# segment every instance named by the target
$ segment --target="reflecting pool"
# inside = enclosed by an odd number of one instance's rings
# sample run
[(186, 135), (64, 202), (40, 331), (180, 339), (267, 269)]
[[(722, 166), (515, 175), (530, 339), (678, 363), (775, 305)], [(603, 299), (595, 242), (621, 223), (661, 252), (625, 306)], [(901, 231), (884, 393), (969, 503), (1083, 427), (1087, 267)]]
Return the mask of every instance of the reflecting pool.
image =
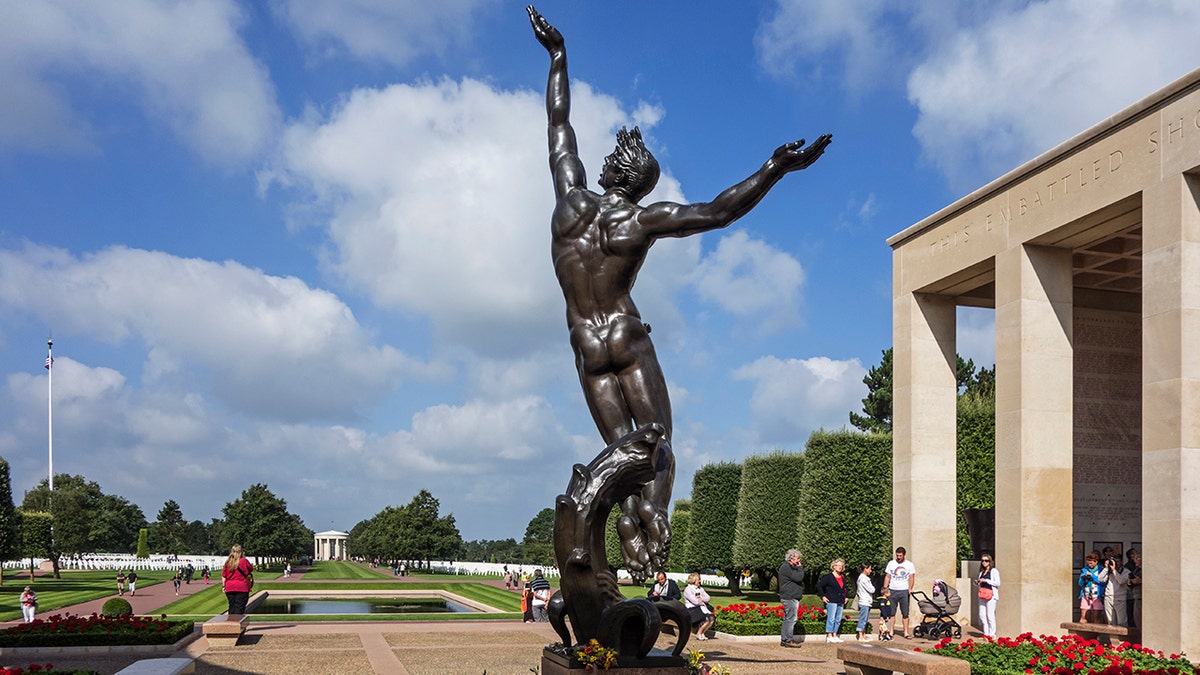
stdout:
[(269, 596), (249, 611), (253, 614), (318, 614), (325, 615), (360, 614), (448, 613), (471, 613), (476, 611), (457, 603), (439, 598), (324, 598), (271, 597)]

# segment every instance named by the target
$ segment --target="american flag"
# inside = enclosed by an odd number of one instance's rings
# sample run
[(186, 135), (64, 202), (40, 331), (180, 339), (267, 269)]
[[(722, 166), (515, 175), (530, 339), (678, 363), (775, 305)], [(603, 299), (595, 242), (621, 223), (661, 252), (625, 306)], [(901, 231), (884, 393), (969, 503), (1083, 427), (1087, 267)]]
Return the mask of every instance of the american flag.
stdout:
[(53, 362), (53, 361), (52, 357), (48, 357), (45, 362), (45, 368), (47, 369), (51, 369)]

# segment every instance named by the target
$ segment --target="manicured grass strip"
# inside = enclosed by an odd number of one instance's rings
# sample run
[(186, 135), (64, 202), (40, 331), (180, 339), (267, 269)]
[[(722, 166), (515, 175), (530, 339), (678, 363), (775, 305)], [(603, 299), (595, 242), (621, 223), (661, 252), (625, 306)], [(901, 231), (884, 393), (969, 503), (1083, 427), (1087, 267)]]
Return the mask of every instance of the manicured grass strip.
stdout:
[(304, 579), (323, 580), (343, 580), (393, 578), (391, 572), (386, 568), (372, 568), (354, 563), (342, 561), (318, 561), (305, 574)]
[[(31, 583), (26, 578), (18, 578), (13, 575), (6, 575), (4, 584), (0, 588), (0, 622), (21, 618), (19, 598), (24, 586), (29, 584), (38, 595), (38, 615), (73, 605), (110, 596), (116, 593), (115, 571), (96, 571), (62, 570), (60, 579), (39, 576)], [(171, 570), (138, 572), (138, 587), (143, 588), (168, 580), (174, 575)]]
[(179, 599), (151, 613), (154, 617), (164, 613), (175, 619), (178, 615), (204, 615), (206, 619), (226, 611), (228, 607), (227, 599), (219, 584), (214, 584), (204, 590)]

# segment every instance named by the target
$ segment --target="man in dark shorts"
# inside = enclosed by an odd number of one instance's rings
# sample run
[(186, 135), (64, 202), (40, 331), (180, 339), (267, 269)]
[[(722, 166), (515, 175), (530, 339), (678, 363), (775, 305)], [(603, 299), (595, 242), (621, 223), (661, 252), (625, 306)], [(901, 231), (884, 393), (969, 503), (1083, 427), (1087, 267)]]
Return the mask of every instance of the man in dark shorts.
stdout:
[(894, 633), (894, 617), (898, 612), (903, 620), (903, 631), (906, 638), (912, 638), (909, 621), (910, 595), (915, 586), (915, 579), (916, 573), (914, 564), (906, 559), (906, 551), (904, 547), (898, 547), (895, 551), (895, 560), (889, 562), (886, 568), (884, 586), (888, 591), (891, 604), (891, 614), (888, 621), (889, 632)]

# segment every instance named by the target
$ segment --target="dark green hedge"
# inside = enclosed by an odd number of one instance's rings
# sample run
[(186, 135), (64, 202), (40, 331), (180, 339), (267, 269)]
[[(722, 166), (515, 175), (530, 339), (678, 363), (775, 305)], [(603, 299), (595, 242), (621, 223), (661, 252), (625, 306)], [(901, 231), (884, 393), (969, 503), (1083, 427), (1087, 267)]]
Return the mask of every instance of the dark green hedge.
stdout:
[(694, 474), (691, 498), (691, 510), (692, 518), (686, 551), (676, 551), (675, 555), (682, 554), (683, 566), (689, 570), (714, 569), (733, 570), (732, 555), (739, 490), (742, 482), (742, 465), (733, 463), (718, 463), (704, 466)]
[[(691, 522), (691, 501), (686, 499), (675, 500), (670, 519), (672, 535), (672, 541), (671, 545), (673, 551), (683, 551), (687, 549)], [(680, 561), (683, 557), (679, 555), (673, 555), (669, 564), (670, 571), (681, 572), (686, 571)]]
[(959, 561), (971, 557), (968, 533), (962, 511), (967, 508), (992, 508), (995, 504), (995, 410), (993, 398), (967, 394), (959, 398), (957, 408), (957, 551)]
[(804, 469), (804, 458), (802, 454), (777, 451), (766, 455), (751, 456), (744, 461), (738, 502), (733, 550), (733, 562), (736, 568), (753, 570), (763, 576), (768, 576), (779, 568), (788, 549), (796, 546), (796, 526), (799, 509), (799, 492)]
[(835, 432), (818, 431), (812, 434), (806, 448), (804, 473), (800, 482), (797, 537), (806, 573), (806, 585), (814, 584), (828, 569), (832, 559), (844, 558), (851, 579), (856, 579), (856, 564), (868, 561), (878, 567), (891, 558), (892, 524), (892, 434), (866, 434), (842, 430)]

